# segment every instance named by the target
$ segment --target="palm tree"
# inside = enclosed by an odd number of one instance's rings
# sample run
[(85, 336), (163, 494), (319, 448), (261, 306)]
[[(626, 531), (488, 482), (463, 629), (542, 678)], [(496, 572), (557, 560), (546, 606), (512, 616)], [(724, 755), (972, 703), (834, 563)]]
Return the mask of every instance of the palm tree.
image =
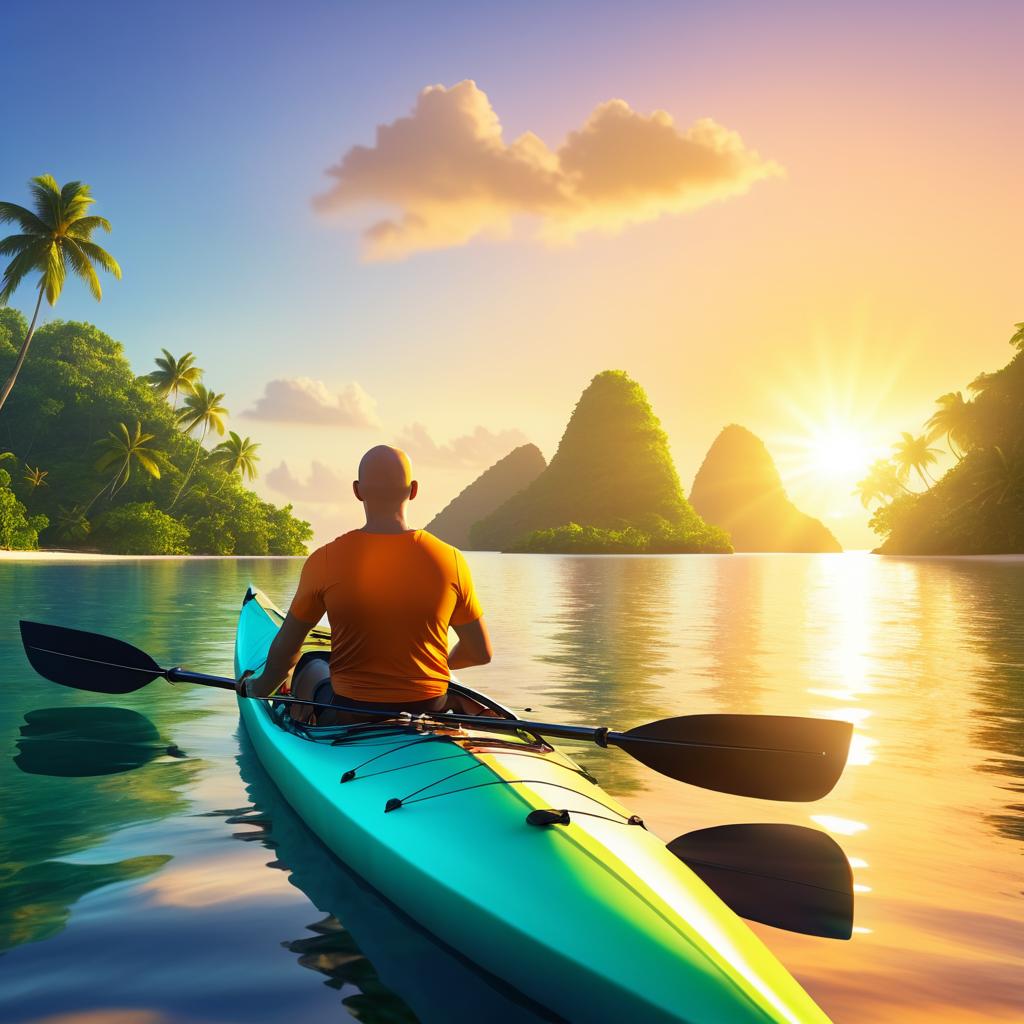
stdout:
[(939, 409), (927, 420), (925, 425), (928, 429), (927, 437), (930, 442), (944, 436), (952, 453), (958, 461), (962, 460), (964, 453), (971, 443), (971, 432), (975, 419), (975, 408), (972, 402), (965, 401), (960, 391), (945, 394), (936, 400)]
[(44, 471), (37, 467), (33, 468), (26, 464), (23, 480), (34, 490), (41, 486), (48, 486), (45, 479), (49, 475), (49, 471)]
[(190, 352), (177, 359), (166, 349), (162, 349), (163, 355), (155, 360), (158, 368), (145, 377), (156, 393), (165, 398), (172, 394), (172, 409), (176, 409), (177, 398), (179, 391), (193, 393), (200, 382), (203, 370), (195, 366), (195, 356)]
[(1015, 332), (1011, 337), (1010, 344), (1016, 347), (1024, 353), (1024, 322), (1014, 324)]
[(0, 255), (13, 256), (3, 275), (0, 291), (0, 306), (5, 305), (27, 275), (39, 271), (38, 296), (31, 322), (11, 373), (0, 393), (0, 410), (13, 387), (27, 355), (34, 334), (43, 296), (53, 307), (61, 294), (68, 269), (84, 280), (98, 302), (102, 297), (102, 290), (95, 264), (120, 279), (122, 269), (108, 252), (91, 240), (96, 229), (112, 230), (106, 218), (87, 214), (93, 202), (89, 186), (75, 180), (60, 187), (51, 175), (40, 175), (29, 182), (34, 211), (12, 203), (0, 202), (0, 222), (15, 222), (21, 232), (0, 240)]
[(988, 457), (980, 468), (979, 479), (980, 487), (975, 497), (984, 506), (991, 502), (997, 505), (1002, 505), (1012, 496), (1024, 496), (1024, 451), (1018, 443), (1008, 451), (999, 446), (995, 446), (987, 453)]
[(981, 395), (990, 387), (996, 377), (995, 373), (983, 372), (979, 374), (967, 385), (968, 389), (976, 395)]
[(243, 438), (233, 431), (229, 431), (229, 438), (216, 446), (210, 454), (210, 462), (221, 466), (229, 476), (238, 473), (241, 478), (252, 480), (257, 476), (256, 464), (260, 458), (255, 452), (261, 446), (247, 437)]
[(110, 431), (107, 438), (102, 439), (96, 443), (105, 450), (94, 466), (100, 473), (116, 466), (116, 471), (113, 476), (85, 507), (84, 512), (108, 489), (111, 498), (126, 484), (130, 477), (133, 466), (137, 466), (155, 480), (161, 476), (158, 460), (163, 456), (146, 445), (156, 436), (143, 431), (138, 421), (131, 432), (125, 423), (118, 423), (118, 431)]
[(194, 391), (185, 397), (179, 416), (179, 420), (187, 433), (191, 433), (196, 427), (202, 427), (199, 441), (191, 464), (169, 507), (173, 507), (181, 496), (196, 467), (200, 453), (203, 451), (202, 444), (209, 430), (215, 430), (219, 435), (223, 435), (225, 430), (225, 421), (228, 411), (222, 404), (224, 397), (224, 393), (215, 393), (200, 383), (196, 385)]
[(84, 539), (91, 530), (91, 526), (82, 507), (77, 505), (70, 507), (61, 505), (56, 516), (56, 526), (58, 536), (71, 541)]
[(878, 459), (871, 466), (865, 478), (859, 481), (853, 493), (859, 496), (862, 504), (865, 508), (869, 508), (872, 502), (877, 501), (881, 504), (896, 497), (902, 491), (907, 491), (899, 479), (897, 469), (889, 459)]
[(941, 450), (929, 446), (929, 437), (925, 434), (915, 437), (905, 430), (902, 434), (902, 440), (893, 445), (893, 456), (898, 478), (902, 484), (907, 480), (912, 470), (916, 471), (924, 483), (927, 490), (934, 481), (927, 473), (928, 466), (936, 462)]

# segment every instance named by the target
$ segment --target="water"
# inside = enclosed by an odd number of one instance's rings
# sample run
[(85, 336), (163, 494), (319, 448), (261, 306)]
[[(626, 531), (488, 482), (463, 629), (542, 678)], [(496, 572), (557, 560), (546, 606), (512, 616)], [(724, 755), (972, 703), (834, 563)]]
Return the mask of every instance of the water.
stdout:
[[(841, 717), (857, 723), (850, 765), (835, 792), (816, 804), (777, 804), (706, 793), (655, 775), (619, 752), (577, 747), (579, 758), (666, 840), (697, 827), (741, 821), (789, 822), (827, 829), (853, 859), (858, 888), (855, 936), (844, 944), (752, 926), (837, 1022), (1018, 1022), (1024, 1015), (1024, 560), (887, 560), (865, 555), (600, 558), (476, 555), (470, 557), (498, 653), (490, 667), (465, 672), (466, 681), (539, 718), (627, 726), (675, 713), (735, 711)], [(235, 700), (225, 692), (158, 683), (115, 702), (47, 684), (32, 673), (21, 654), (16, 619), (26, 617), (121, 635), (166, 661), (228, 674), (237, 605), (250, 579), (284, 604), (297, 581), (299, 561), (252, 559), (62, 564), (0, 562), (0, 1021), (142, 1024), (356, 1020), (380, 1022), (534, 1019), (506, 993), (496, 991), (348, 875), (282, 804), (239, 735)]]

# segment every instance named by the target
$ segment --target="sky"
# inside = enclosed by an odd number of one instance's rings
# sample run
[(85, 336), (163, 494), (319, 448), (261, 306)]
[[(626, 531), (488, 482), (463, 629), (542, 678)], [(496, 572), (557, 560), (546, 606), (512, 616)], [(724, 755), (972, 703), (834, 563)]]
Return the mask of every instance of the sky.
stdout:
[[(579, 394), (597, 371), (623, 368), (644, 386), (665, 429), (686, 491), (717, 432), (736, 421), (765, 440), (797, 505), (826, 522), (848, 548), (872, 545), (865, 512), (850, 493), (865, 459), (885, 453), (903, 430), (919, 431), (937, 397), (1006, 362), (1013, 322), (1022, 320), (1020, 240), (1024, 233), (1020, 180), (1024, 159), (1024, 7), (1017, 3), (520, 3), (218, 3), (8, 5), (4, 12), (0, 196), (26, 203), (25, 181), (40, 172), (88, 182), (114, 231), (102, 240), (124, 268), (97, 306), (81, 284), (70, 284), (49, 318), (88, 319), (119, 340), (139, 374), (162, 349), (195, 352), (209, 386), (226, 393), (231, 427), (262, 443), (258, 491), (275, 502), (291, 500), (323, 540), (360, 522), (348, 485), (361, 451), (381, 441), (405, 444), (416, 464), (422, 492), (411, 518), (420, 526), (486, 467), (527, 439), (551, 457)], [(12, 303), (28, 309), (28, 287)]]

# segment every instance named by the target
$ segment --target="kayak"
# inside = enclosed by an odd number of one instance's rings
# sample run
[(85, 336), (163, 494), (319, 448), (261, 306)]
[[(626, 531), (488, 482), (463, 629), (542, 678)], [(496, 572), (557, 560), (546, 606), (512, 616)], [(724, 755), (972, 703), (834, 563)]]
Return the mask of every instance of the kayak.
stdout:
[[(283, 704), (239, 697), (240, 714), (257, 757), (282, 796), (320, 841), (352, 871), (443, 945), (524, 998), (540, 1018), (554, 1021), (716, 1024), (828, 1024), (828, 1017), (740, 918), (627, 809), (600, 788), (587, 771), (537, 734), (472, 727), (396, 718), (350, 726), (307, 726), (294, 722)], [(249, 588), (239, 616), (235, 652), (235, 674), (261, 669), (284, 615), (264, 594)], [(452, 680), (450, 705), (456, 713), (515, 718), (508, 708)], [(328, 631), (313, 629), (302, 657), (324, 657), (331, 650)], [(450, 1006), (439, 1008), (439, 1020), (464, 1017)]]

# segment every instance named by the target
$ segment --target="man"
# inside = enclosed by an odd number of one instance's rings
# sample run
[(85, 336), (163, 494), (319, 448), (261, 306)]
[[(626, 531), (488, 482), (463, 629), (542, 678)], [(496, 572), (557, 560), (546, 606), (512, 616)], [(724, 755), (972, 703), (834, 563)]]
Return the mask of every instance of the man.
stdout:
[[(332, 637), (329, 667), (323, 659), (312, 659), (294, 678), (291, 691), (296, 698), (353, 708), (403, 710), (416, 714), (443, 710), (451, 670), (489, 663), (493, 652), (464, 555), (425, 531), (408, 529), (405, 507), (419, 492), (407, 455), (400, 450), (383, 444), (368, 451), (361, 459), (353, 494), (364, 506), (366, 524), (315, 550), (306, 561), (289, 612), (272, 644), (262, 673), (239, 681), (239, 690), (257, 697), (275, 694), (293, 672), (308, 633), (326, 611)], [(353, 716), (327, 709), (315, 709), (318, 724), (339, 724), (353, 720)], [(448, 652), (448, 626), (455, 630), (459, 642)], [(299, 705), (293, 705), (296, 717), (311, 718)]]

